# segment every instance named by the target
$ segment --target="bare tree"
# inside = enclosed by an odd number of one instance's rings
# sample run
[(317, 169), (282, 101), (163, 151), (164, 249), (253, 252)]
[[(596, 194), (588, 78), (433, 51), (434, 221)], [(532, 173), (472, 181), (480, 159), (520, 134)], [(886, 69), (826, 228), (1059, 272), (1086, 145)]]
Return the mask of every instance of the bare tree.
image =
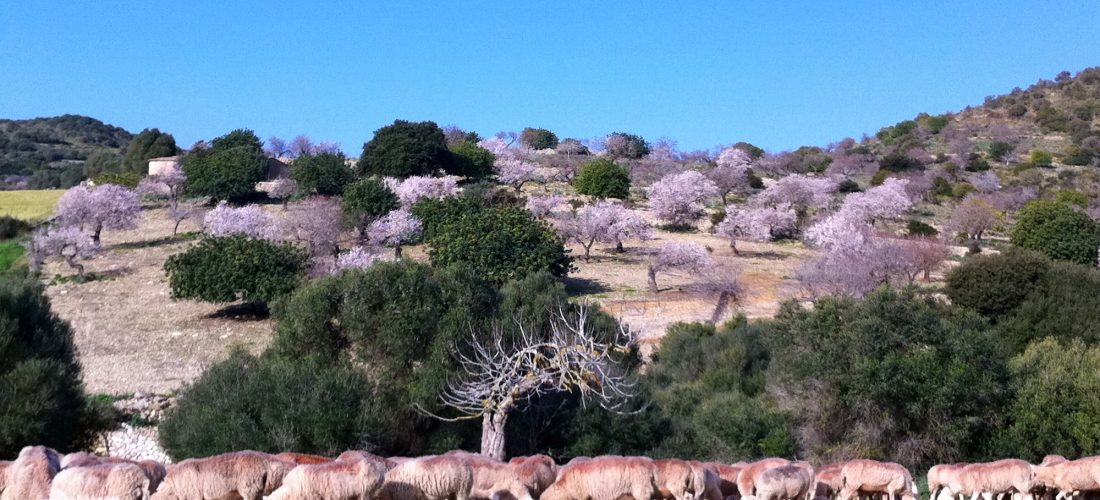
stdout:
[(498, 459), (504, 459), (505, 427), (511, 411), (523, 408), (533, 399), (546, 394), (577, 391), (581, 396), (583, 405), (593, 401), (610, 411), (620, 411), (631, 398), (633, 386), (621, 365), (624, 358), (634, 350), (635, 338), (628, 329), (620, 327), (619, 332), (610, 339), (600, 339), (588, 319), (588, 308), (585, 304), (574, 307), (559, 306), (550, 323), (549, 331), (534, 330), (517, 320), (519, 331), (518, 338), (506, 338), (500, 324), (495, 327), (492, 342), (471, 341), (467, 354), (458, 354), (458, 360), (466, 374), (461, 380), (451, 381), (439, 396), (443, 404), (463, 414), (454, 418), (441, 417), (418, 407), (421, 412), (441, 420), (454, 421), (482, 418), (481, 454)]

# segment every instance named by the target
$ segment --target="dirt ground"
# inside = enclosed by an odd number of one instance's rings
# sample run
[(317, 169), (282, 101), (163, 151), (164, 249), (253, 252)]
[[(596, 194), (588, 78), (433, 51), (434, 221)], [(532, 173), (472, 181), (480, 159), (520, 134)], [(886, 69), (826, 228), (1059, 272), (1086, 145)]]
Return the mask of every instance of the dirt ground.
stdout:
[[(144, 211), (138, 229), (123, 231), (103, 231), (104, 251), (86, 263), (87, 271), (100, 277), (85, 283), (57, 283), (56, 275), (71, 276), (75, 273), (63, 263), (49, 263), (42, 275), (55, 312), (72, 324), (88, 390), (93, 393), (124, 394), (140, 391), (169, 392), (196, 378), (211, 363), (224, 358), (231, 346), (240, 345), (258, 353), (271, 339), (272, 324), (269, 320), (253, 321), (211, 316), (222, 306), (193, 301), (170, 300), (167, 282), (162, 266), (169, 255), (183, 251), (193, 242), (171, 238), (172, 226), (163, 209)], [(181, 224), (181, 232), (197, 229), (190, 220)]]

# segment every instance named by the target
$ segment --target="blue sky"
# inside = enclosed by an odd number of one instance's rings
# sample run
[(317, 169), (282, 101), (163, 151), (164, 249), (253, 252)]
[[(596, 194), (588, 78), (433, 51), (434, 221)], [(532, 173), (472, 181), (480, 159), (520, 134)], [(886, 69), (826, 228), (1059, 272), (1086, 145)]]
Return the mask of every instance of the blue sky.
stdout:
[(316, 140), (335, 140), (355, 156), (374, 130), (398, 118), (458, 125), (486, 135), (531, 126), (547, 127), (562, 137), (589, 138), (617, 131), (677, 139), (683, 149), (705, 148), (746, 140), (770, 150), (825, 144), (847, 136), (858, 136), (923, 112), (952, 111), (1067, 70), (1100, 65), (1100, 1), (897, 2), (567, 1), (541, 2), (438, 1), (338, 2), (152, 1), (0, 2), (0, 118), (24, 118), (72, 113), (89, 115), (133, 131), (152, 126), (173, 133), (182, 147), (239, 127), (253, 128), (261, 137), (307, 134)]

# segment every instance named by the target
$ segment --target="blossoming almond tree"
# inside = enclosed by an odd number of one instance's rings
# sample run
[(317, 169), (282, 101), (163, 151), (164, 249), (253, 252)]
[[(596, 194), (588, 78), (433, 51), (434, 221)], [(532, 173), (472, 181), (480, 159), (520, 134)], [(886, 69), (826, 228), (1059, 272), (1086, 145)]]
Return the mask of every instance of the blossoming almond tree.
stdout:
[(137, 194), (130, 190), (114, 184), (105, 184), (92, 187), (82, 185), (71, 188), (59, 199), (56, 214), (57, 222), (62, 226), (73, 226), (90, 231), (94, 244), (99, 245), (102, 229), (126, 229), (136, 227), (137, 218), (140, 211)]
[(651, 209), (656, 217), (672, 225), (681, 226), (688, 226), (695, 223), (702, 214), (706, 201), (718, 195), (718, 187), (702, 174), (695, 171), (686, 171), (665, 176), (648, 188), (648, 195)]
[(692, 242), (673, 241), (663, 244), (651, 258), (648, 268), (648, 284), (650, 293), (658, 293), (659, 289), (657, 285), (656, 277), (658, 273), (673, 270), (683, 270), (693, 274), (698, 273), (713, 265), (712, 261), (706, 248), (699, 244)]

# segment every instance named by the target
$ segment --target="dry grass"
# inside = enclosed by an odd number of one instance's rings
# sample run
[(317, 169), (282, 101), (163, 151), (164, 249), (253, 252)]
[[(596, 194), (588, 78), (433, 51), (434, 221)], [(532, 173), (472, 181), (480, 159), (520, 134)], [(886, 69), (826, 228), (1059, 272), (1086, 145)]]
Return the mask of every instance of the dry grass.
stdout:
[(20, 191), (0, 191), (0, 215), (5, 215), (25, 220), (32, 221), (44, 219), (50, 215), (65, 190), (22, 190)]

